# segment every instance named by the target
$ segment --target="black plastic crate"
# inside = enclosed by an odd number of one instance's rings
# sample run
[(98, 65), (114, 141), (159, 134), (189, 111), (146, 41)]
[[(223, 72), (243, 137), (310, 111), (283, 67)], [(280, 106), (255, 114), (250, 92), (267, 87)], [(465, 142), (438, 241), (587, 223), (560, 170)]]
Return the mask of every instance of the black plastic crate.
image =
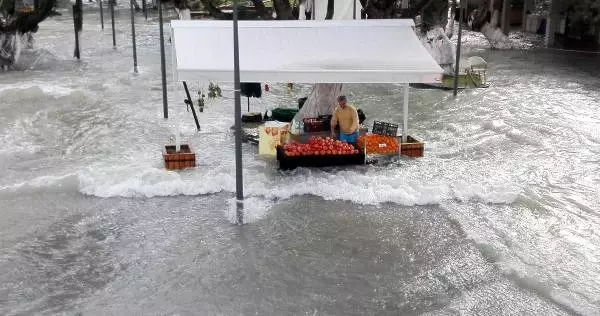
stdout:
[(303, 119), (304, 127), (304, 132), (309, 133), (323, 132), (330, 131), (330, 119), (328, 122), (326, 119), (322, 118), (318, 117), (320, 118), (307, 118)]
[(377, 134), (379, 135), (396, 137), (398, 132), (399, 125), (385, 122), (378, 121), (374, 121), (372, 132), (373, 134)]

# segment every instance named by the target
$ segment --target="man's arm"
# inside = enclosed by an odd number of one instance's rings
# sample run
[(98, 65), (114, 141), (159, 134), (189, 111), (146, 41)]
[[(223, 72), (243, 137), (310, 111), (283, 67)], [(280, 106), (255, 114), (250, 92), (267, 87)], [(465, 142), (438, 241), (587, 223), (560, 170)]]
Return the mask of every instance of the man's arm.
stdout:
[(356, 131), (354, 132), (358, 131), (359, 125), (359, 121), (357, 109), (353, 108), (353, 121), (352, 123), (351, 130)]

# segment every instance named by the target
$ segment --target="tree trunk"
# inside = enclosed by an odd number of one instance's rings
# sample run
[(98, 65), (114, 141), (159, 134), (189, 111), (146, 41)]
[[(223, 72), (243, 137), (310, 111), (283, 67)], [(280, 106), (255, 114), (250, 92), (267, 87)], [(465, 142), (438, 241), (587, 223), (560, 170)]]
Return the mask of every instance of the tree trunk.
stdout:
[(434, 1), (429, 1), (426, 6), (422, 8), (422, 13), (421, 20), (422, 18), (421, 32), (425, 33), (435, 28), (440, 28), (444, 29), (447, 23), (448, 17), (448, 10), (449, 6), (447, 0), (436, 0)]
[[(233, 16), (232, 13), (227, 13), (223, 12), (217, 7), (213, 4), (211, 0), (199, 0), (207, 11), (208, 11), (209, 15), (216, 19), (221, 20), (232, 20)], [(239, 20), (252, 20), (257, 19), (262, 17), (260, 10), (253, 12), (248, 10), (244, 7), (239, 7)]]
[(333, 17), (335, 12), (334, 11), (335, 4), (335, 0), (328, 0), (327, 11), (325, 18), (325, 20), (331, 20)]
[(0, 2), (0, 13), (3, 17), (0, 21), (0, 66), (5, 69), (17, 62), (19, 56), (20, 48), (21, 34), (28, 34), (37, 32), (39, 24), (49, 16), (56, 15), (54, 8), (56, 4), (56, 0), (41, 0), (37, 3), (36, 10), (31, 12), (21, 12), (15, 10), (15, 1), (9, 1)]
[(374, 0), (364, 1), (360, 0), (363, 6), (369, 19), (383, 19), (392, 18), (394, 15), (394, 10), (395, 0)]
[(289, 0), (273, 0), (273, 7), (276, 13), (276, 19), (279, 20), (291, 20), (295, 19)]
[(456, 17), (455, 15), (457, 7), (457, 0), (453, 0), (450, 9), (450, 14), (448, 22), (446, 26), (446, 36), (451, 39), (454, 33), (454, 29)]
[(509, 0), (504, 0), (502, 4), (501, 28), (503, 33), (506, 35), (510, 34), (509, 33), (510, 25), (510, 9), (511, 5)]
[(263, 19), (271, 19), (272, 17), (270, 12), (265, 6), (262, 0), (252, 0), (252, 2), (259, 17), (260, 17)]
[(493, 5), (490, 10), (482, 5), (474, 10), (469, 17), (469, 24), (472, 30), (481, 32), (490, 44), (490, 47), (495, 48), (511, 48), (511, 42), (498, 26), (500, 18), (500, 12), (497, 5)]

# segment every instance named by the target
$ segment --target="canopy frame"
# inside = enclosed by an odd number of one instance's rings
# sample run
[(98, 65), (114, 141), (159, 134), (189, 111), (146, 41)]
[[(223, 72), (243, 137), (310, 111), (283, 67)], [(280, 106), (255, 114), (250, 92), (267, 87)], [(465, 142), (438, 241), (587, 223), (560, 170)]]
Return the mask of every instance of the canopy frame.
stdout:
[[(441, 81), (442, 69), (421, 44), (414, 31), (414, 21), (398, 19), (394, 20), (341, 20), (267, 21), (239, 21), (240, 74), (242, 82), (258, 82), (333, 83), (437, 83)], [(231, 23), (226, 21), (173, 20), (171, 24), (173, 55), (173, 73), (176, 81), (200, 81), (233, 82)]]
[[(172, 64), (175, 81), (198, 80), (208, 80), (234, 83), (235, 101), (236, 151), (236, 197), (238, 225), (243, 223), (243, 189), (241, 143), (241, 130), (240, 81), (249, 82), (269, 81), (273, 82), (352, 83), (404, 83), (402, 143), (408, 141), (408, 125), (409, 82), (428, 83), (441, 81), (443, 71), (419, 41), (414, 31), (414, 22), (410, 20), (363, 20), (253, 21), (237, 21), (237, 1), (234, 1), (234, 23), (223, 21), (182, 21), (175, 20), (171, 22), (172, 54)], [(281, 36), (286, 29), (293, 29), (296, 36), (302, 34), (301, 46), (296, 47)], [(290, 44), (292, 50), (299, 50), (305, 46), (320, 48), (319, 52), (291, 55), (295, 58), (282, 58), (290, 49)], [(252, 45), (252, 40), (264, 40), (268, 56), (258, 55), (257, 45)], [(208, 39), (212, 39), (210, 50), (205, 45)], [(358, 35), (365, 37), (354, 40), (347, 40)], [(340, 63), (331, 62), (337, 59), (347, 59)], [(404, 46), (398, 44), (397, 39), (402, 39)], [(353, 48), (348, 43), (356, 43)], [(249, 53), (249, 57), (244, 57), (244, 53)], [(346, 51), (339, 49), (351, 47)], [(309, 61), (303, 64), (303, 58)]]

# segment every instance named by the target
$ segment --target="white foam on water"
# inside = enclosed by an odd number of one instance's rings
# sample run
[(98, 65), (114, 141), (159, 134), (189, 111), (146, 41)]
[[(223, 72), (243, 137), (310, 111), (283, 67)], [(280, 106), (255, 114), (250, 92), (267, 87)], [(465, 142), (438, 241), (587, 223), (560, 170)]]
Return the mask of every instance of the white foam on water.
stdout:
[[(84, 171), (79, 174), (79, 191), (84, 194), (101, 197), (143, 197), (166, 196), (211, 194), (226, 190), (231, 191), (235, 184), (230, 177), (215, 170), (210, 170), (203, 172), (199, 169), (181, 172), (170, 171), (160, 168), (150, 168), (126, 166), (106, 171)], [(196, 179), (187, 179), (185, 172), (189, 172), (198, 171)]]
[(492, 120), (484, 121), (482, 122), (482, 126), (484, 129), (501, 132), (504, 132), (510, 129), (510, 125), (509, 127), (502, 119), (497, 119), (499, 120)]
[[(374, 204), (392, 202), (404, 205), (418, 205), (437, 204), (449, 200), (467, 201), (476, 200), (491, 203), (511, 203), (516, 200), (522, 190), (515, 184), (452, 181), (448, 183), (443, 178), (438, 181), (424, 180), (402, 176), (401, 172), (379, 172), (363, 174), (354, 169), (348, 170), (343, 169), (327, 171), (308, 169), (301, 169), (288, 173), (283, 173), (248, 170), (244, 171), (245, 192), (247, 196), (265, 198), (271, 200), (288, 199), (295, 196), (308, 195), (319, 196), (327, 200), (344, 200), (362, 204)], [(180, 172), (169, 171), (156, 167), (142, 167), (124, 166), (119, 168), (88, 170), (78, 174), (80, 193), (101, 197), (144, 197), (211, 194), (221, 192), (235, 192), (235, 175), (229, 166), (209, 168), (200, 167)]]
[(25, 105), (29, 104), (31, 105), (40, 106), (41, 102), (47, 102), (49, 98), (53, 100), (62, 99), (72, 99), (72, 101), (85, 101), (85, 93), (82, 91), (63, 86), (56, 85), (38, 84), (33, 83), (31, 84), (7, 85), (0, 87), (0, 98), (5, 104), (16, 103)]
[[(0, 130), (4, 130), (0, 137), (0, 141), (4, 144), (0, 148), (0, 154), (33, 154), (47, 146), (41, 144), (42, 139), (52, 139), (52, 135), (59, 135), (64, 130), (60, 120), (71, 114), (76, 114), (78, 111), (68, 111), (66, 116), (64, 110), (73, 107), (80, 107), (94, 101), (83, 91), (63, 86), (55, 86), (40, 84), (33, 84), (29, 86), (14, 87), (10, 86), (0, 88), (0, 107), (4, 114), (0, 119)], [(19, 109), (9, 108), (5, 106), (13, 106), (18, 103)], [(53, 138), (58, 141), (61, 138)]]
[(463, 182), (454, 184), (453, 189), (453, 194), (456, 199), (464, 202), (475, 199), (491, 203), (498, 204), (506, 203), (508, 204), (514, 202), (522, 191), (512, 186), (493, 184), (482, 185), (478, 183), (469, 183)]
[[(517, 199), (522, 190), (515, 184), (507, 184), (484, 182), (444, 181), (420, 180), (402, 176), (401, 173), (389, 173), (364, 174), (353, 170), (337, 170), (325, 171), (310, 169), (299, 169), (293, 172), (268, 174), (254, 170), (244, 170), (245, 193), (247, 197), (261, 198), (272, 201), (292, 198), (293, 196), (312, 195), (321, 197), (327, 200), (345, 200), (360, 204), (372, 205), (389, 202), (407, 206), (437, 204), (447, 201), (478, 201), (497, 204), (510, 204)], [(26, 182), (0, 187), (0, 192), (6, 190), (50, 188), (77, 191), (83, 194), (105, 198), (114, 197), (138, 198), (143, 197), (214, 194), (221, 192), (235, 192), (235, 175), (229, 166), (210, 168), (199, 167), (194, 169), (177, 172), (165, 170), (161, 167), (125, 165), (117, 167), (89, 168), (73, 174), (40, 177)]]
[(9, 193), (18, 193), (24, 191), (52, 190), (59, 191), (72, 191), (77, 188), (78, 177), (76, 173), (70, 173), (62, 175), (54, 175), (37, 177), (31, 180), (9, 185), (0, 186), (0, 192)]

